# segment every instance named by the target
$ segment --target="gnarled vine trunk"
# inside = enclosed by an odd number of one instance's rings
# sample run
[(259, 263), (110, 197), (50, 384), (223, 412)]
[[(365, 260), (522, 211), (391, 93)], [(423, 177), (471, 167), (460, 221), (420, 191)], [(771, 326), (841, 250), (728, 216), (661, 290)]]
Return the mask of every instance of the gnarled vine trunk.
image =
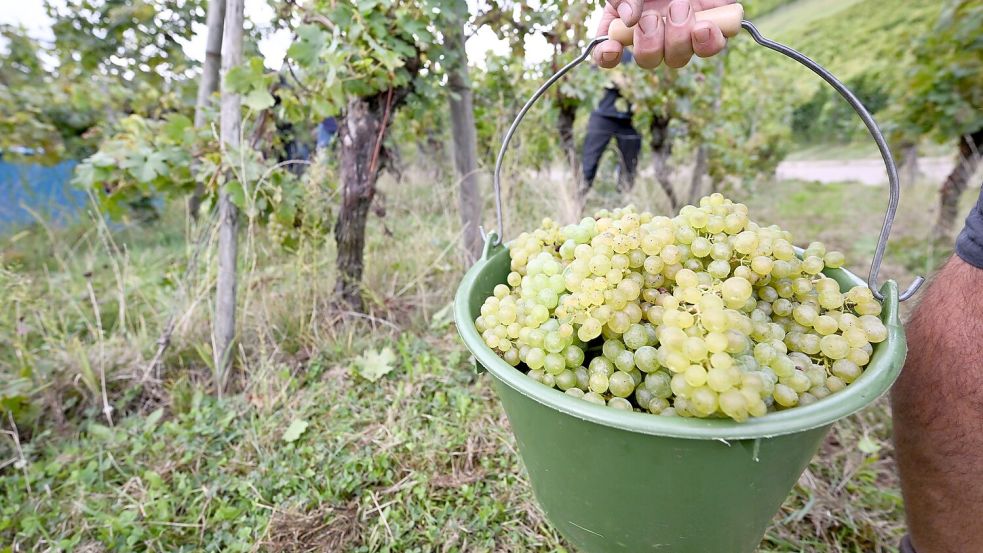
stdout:
[(959, 199), (966, 188), (968, 181), (979, 165), (983, 143), (983, 128), (962, 137), (959, 142), (959, 154), (955, 166), (941, 186), (940, 195), (940, 207), (939, 216), (935, 226), (934, 233), (937, 239), (944, 240), (951, 238), (957, 215)]
[(378, 142), (384, 138), (380, 133), (386, 105), (386, 93), (365, 99), (357, 97), (349, 101), (339, 125), (340, 171), (342, 190), (341, 204), (334, 231), (337, 248), (335, 296), (337, 301), (356, 311), (363, 311), (361, 284), (364, 267), (365, 232), (368, 213), (376, 191), (377, 170), (381, 146)]

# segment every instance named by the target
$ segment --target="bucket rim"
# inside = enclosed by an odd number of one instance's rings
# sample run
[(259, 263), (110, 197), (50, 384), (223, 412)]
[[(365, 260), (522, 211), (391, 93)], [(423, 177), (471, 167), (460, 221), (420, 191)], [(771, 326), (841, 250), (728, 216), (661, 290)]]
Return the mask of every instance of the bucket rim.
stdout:
[[(502, 256), (508, 257), (508, 246), (500, 246), (498, 252), (488, 252), (468, 270), (456, 291), (453, 310), (458, 332), (477, 363), (498, 380), (523, 395), (545, 406), (582, 420), (635, 433), (675, 438), (723, 441), (766, 438), (804, 431), (829, 425), (861, 410), (883, 395), (899, 376), (907, 350), (904, 333), (899, 317), (898, 285), (892, 280), (886, 281), (880, 290), (884, 297), (881, 317), (888, 330), (887, 340), (875, 345), (870, 361), (859, 378), (842, 390), (812, 404), (769, 413), (740, 422), (729, 419), (708, 419), (662, 416), (632, 411), (625, 411), (591, 403), (539, 383), (507, 363), (485, 344), (474, 325), (469, 308), (469, 296), (483, 270)], [(826, 269), (823, 273), (851, 286), (866, 284), (861, 278), (844, 269)]]

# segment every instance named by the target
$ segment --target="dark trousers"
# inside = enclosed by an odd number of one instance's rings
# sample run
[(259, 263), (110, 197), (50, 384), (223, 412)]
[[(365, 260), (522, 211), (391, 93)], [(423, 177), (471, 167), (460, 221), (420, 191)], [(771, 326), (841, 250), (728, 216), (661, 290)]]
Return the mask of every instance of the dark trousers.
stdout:
[(597, 173), (601, 158), (612, 137), (616, 140), (619, 156), (619, 165), (621, 169), (618, 186), (619, 190), (627, 190), (633, 186), (637, 167), (638, 157), (641, 147), (641, 137), (632, 125), (631, 119), (607, 117), (593, 112), (590, 117), (583, 148), (583, 160), (584, 192), (592, 185)]

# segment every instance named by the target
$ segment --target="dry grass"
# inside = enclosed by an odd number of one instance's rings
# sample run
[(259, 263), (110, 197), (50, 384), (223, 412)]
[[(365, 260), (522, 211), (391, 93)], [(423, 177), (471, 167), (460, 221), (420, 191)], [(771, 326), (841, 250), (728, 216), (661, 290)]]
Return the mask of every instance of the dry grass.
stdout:
[(272, 515), (266, 537), (259, 545), (260, 550), (275, 553), (326, 553), (350, 550), (356, 546), (363, 530), (357, 502), (351, 502), (341, 507), (320, 507), (312, 511), (304, 512), (296, 510), (278, 510)]

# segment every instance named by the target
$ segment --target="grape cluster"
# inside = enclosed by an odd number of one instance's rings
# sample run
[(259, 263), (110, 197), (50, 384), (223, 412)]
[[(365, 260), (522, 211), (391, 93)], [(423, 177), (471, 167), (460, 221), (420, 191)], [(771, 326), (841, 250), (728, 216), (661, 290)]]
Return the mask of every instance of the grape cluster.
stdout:
[(881, 306), (869, 289), (860, 285), (844, 292), (836, 281), (823, 275), (824, 268), (842, 267), (845, 256), (814, 241), (797, 257), (790, 234), (776, 226), (763, 227), (749, 219), (747, 207), (715, 194), (701, 199), (698, 206), (684, 206), (674, 219), (637, 211), (632, 207), (600, 211), (574, 225), (561, 226), (547, 218), (537, 230), (520, 235), (510, 246), (511, 272), (484, 303), (475, 324), (486, 344), (511, 365), (525, 370), (530, 378), (592, 403), (668, 416), (729, 417), (740, 422), (773, 411), (812, 403), (840, 390), (858, 378), (869, 361), (873, 345), (886, 339), (888, 331), (879, 318)]

